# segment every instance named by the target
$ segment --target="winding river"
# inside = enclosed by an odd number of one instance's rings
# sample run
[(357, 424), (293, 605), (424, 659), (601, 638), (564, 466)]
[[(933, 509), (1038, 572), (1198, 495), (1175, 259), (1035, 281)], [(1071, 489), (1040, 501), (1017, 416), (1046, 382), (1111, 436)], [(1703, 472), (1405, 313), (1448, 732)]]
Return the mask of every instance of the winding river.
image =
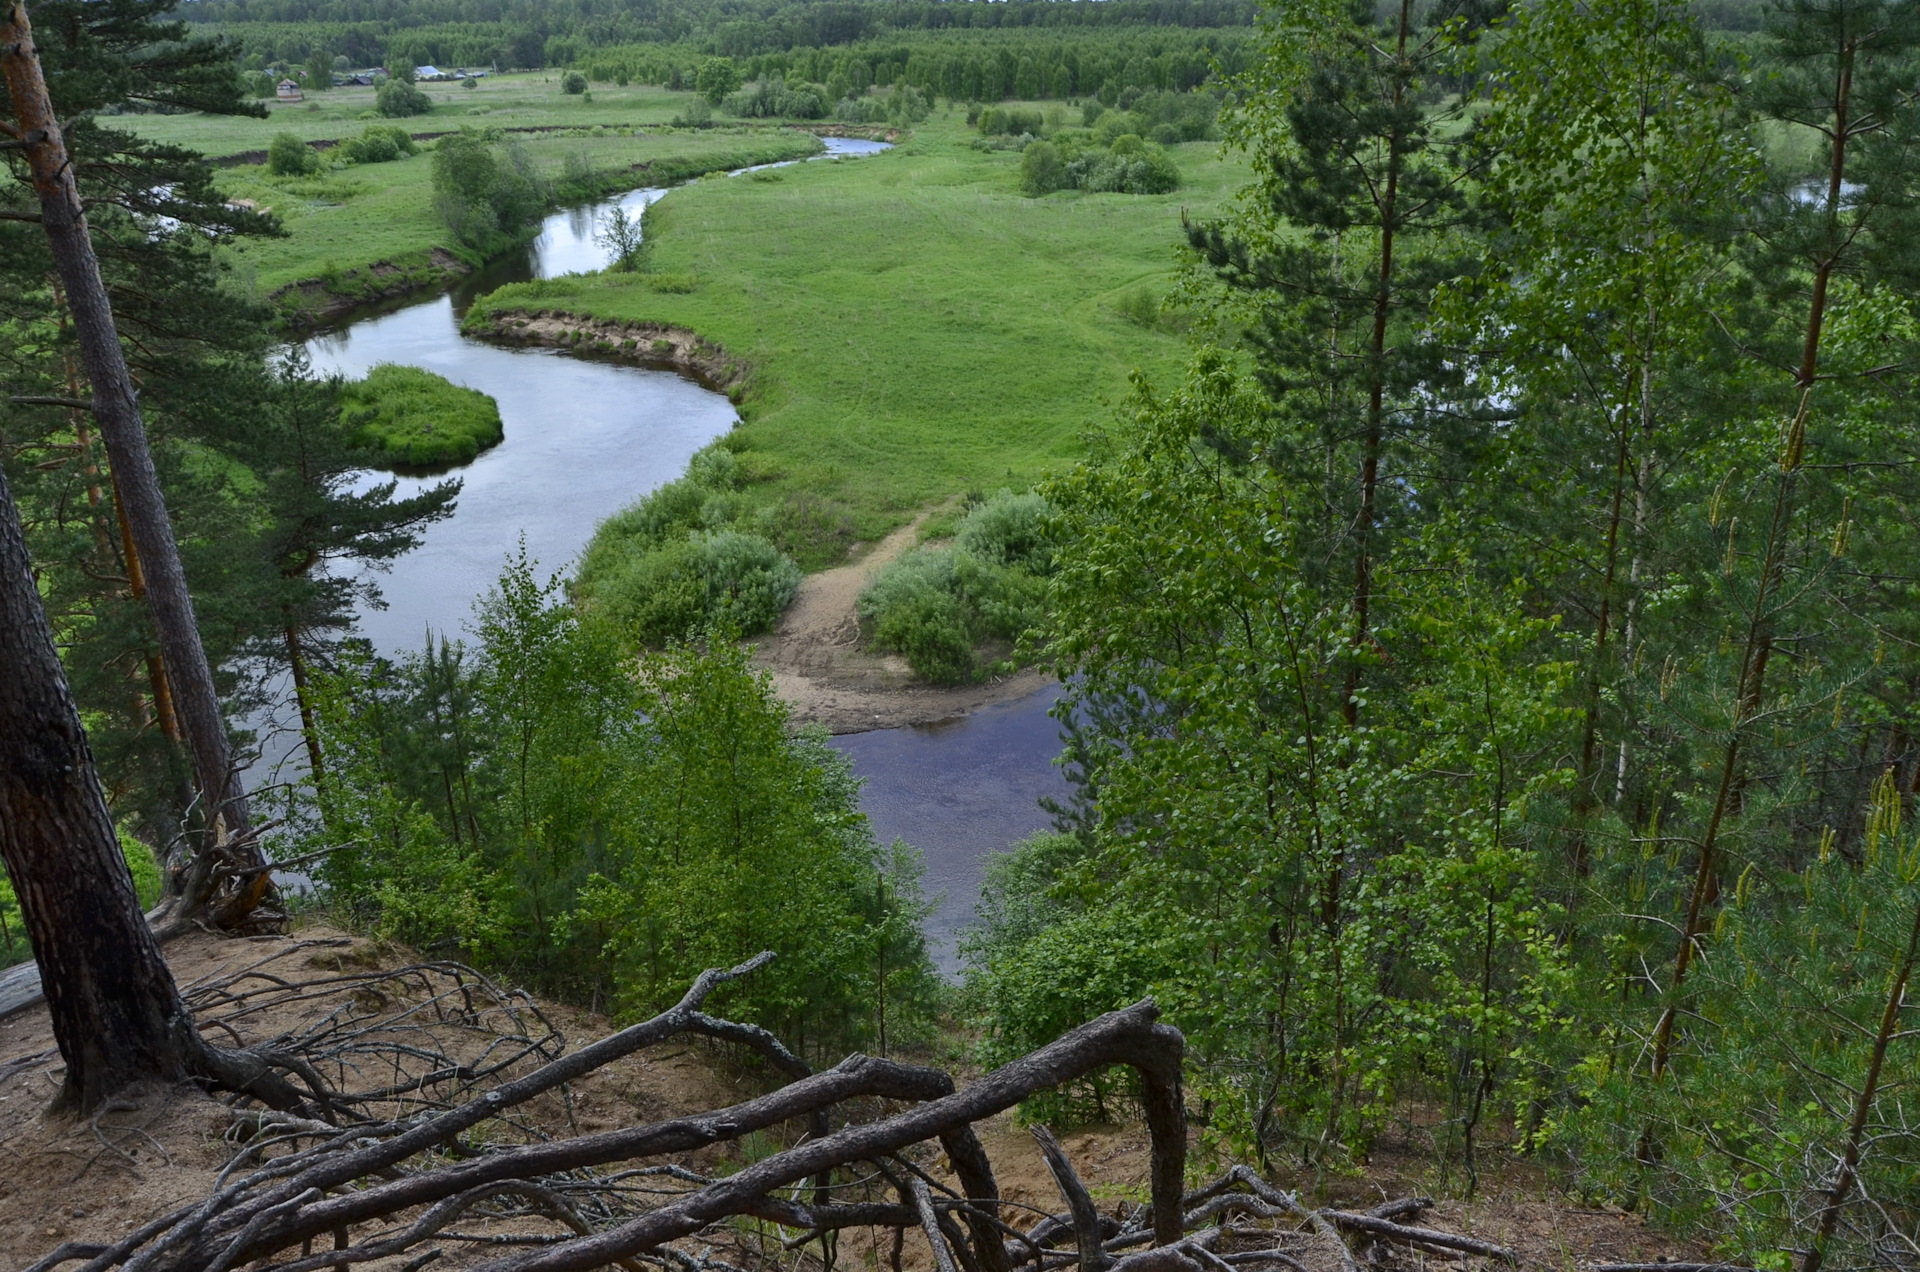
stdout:
[[(377, 361), (419, 365), (498, 400), (505, 440), (458, 472), (464, 484), (453, 516), (427, 529), (421, 545), (376, 578), (385, 608), (361, 608), (360, 631), (388, 656), (420, 648), (428, 631), (457, 637), (483, 594), (522, 543), (547, 572), (568, 569), (599, 521), (682, 473), (694, 452), (730, 429), (738, 417), (728, 400), (675, 373), (578, 360), (543, 348), (505, 348), (466, 338), (458, 326), (472, 300), (506, 283), (604, 269), (609, 253), (593, 240), (595, 225), (615, 205), (636, 213), (669, 191), (643, 188), (612, 200), (555, 212), (527, 249), (479, 270), (448, 293), (364, 318), (310, 339), (305, 350), (316, 372), (361, 376)], [(1060, 749), (1056, 727), (1046, 714), (1056, 690), (940, 724), (844, 736), (835, 740), (866, 781), (862, 801), (882, 842), (903, 837), (926, 856), (926, 893), (939, 903), (926, 928), (942, 971), (957, 970), (957, 932), (971, 915), (986, 854), (1049, 824), (1039, 798), (1064, 796), (1066, 785), (1051, 761)], [(877, 153), (886, 143), (828, 138), (826, 158)], [(269, 756), (288, 751), (292, 735), (262, 720)], [(402, 493), (439, 479), (400, 478)]]

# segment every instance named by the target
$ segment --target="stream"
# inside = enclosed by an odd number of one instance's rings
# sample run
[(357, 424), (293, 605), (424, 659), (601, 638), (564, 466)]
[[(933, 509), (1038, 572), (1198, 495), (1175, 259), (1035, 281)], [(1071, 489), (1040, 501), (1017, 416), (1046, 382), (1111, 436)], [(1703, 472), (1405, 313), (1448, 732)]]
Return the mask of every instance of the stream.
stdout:
[[(730, 429), (738, 417), (727, 399), (676, 373), (579, 360), (544, 348), (506, 348), (463, 337), (458, 326), (472, 300), (507, 283), (604, 269), (610, 256), (593, 238), (598, 221), (616, 205), (635, 215), (670, 191), (654, 187), (552, 214), (527, 248), (490, 263), (446, 292), (312, 336), (304, 347), (316, 373), (361, 377), (378, 361), (420, 366), (498, 400), (505, 440), (456, 472), (463, 484), (454, 514), (425, 530), (421, 544), (375, 578), (386, 605), (358, 612), (359, 630), (386, 656), (421, 648), (428, 631), (456, 637), (520, 544), (545, 572), (566, 571), (601, 520), (683, 473), (693, 453)], [(958, 968), (957, 933), (974, 911), (985, 855), (1051, 822), (1038, 799), (1065, 796), (1066, 783), (1051, 762), (1060, 749), (1056, 724), (1045, 714), (1059, 690), (1051, 688), (1021, 701), (997, 704), (954, 722), (841, 736), (834, 741), (866, 781), (861, 801), (882, 844), (901, 837), (925, 854), (925, 893), (939, 903), (926, 925), (937, 965), (950, 975)], [(256, 720), (267, 768), (294, 748), (291, 720)], [(878, 153), (887, 143), (826, 137), (826, 159)], [(400, 477), (400, 494), (431, 485), (442, 477)]]

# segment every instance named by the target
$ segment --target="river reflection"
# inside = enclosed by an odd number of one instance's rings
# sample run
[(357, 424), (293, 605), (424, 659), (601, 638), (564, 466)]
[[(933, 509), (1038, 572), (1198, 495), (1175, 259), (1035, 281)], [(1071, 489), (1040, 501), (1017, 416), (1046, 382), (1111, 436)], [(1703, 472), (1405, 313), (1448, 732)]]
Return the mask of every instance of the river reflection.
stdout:
[(937, 965), (949, 976), (958, 970), (958, 932), (972, 919), (987, 855), (1035, 831), (1051, 828), (1051, 817), (1038, 804), (1043, 797), (1065, 800), (1069, 787), (1054, 760), (1061, 750), (1058, 723), (1046, 714), (1061, 692), (1056, 684), (1022, 700), (992, 705), (962, 719), (931, 725), (837, 736), (831, 742), (851, 759), (856, 772), (866, 780), (861, 802), (881, 843), (902, 837), (924, 854), (928, 897), (944, 894), (925, 926)]

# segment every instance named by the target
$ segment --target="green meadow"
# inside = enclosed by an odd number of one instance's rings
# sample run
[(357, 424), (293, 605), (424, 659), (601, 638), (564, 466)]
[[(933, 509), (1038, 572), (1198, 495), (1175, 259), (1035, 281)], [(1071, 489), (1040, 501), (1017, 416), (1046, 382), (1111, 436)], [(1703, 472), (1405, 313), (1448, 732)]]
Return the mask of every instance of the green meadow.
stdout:
[[(529, 72), (482, 78), (472, 90), (453, 83), (428, 83), (417, 85), (434, 102), (432, 113), (396, 120), (417, 135), (446, 131), (463, 125), (551, 129), (600, 126), (667, 125), (696, 95), (650, 86), (597, 85), (586, 97), (565, 95), (559, 85), (560, 72)], [(336, 139), (358, 133), (374, 110), (374, 88), (357, 86), (312, 93), (301, 103), (264, 102), (270, 114), (264, 119), (197, 114), (133, 114), (113, 117), (112, 124), (150, 138), (191, 148), (216, 159), (265, 149), (273, 135), (287, 130), (307, 141)]]
[[(225, 251), (242, 285), (265, 295), (291, 283), (313, 279), (336, 281), (345, 273), (386, 261), (408, 268), (423, 265), (434, 247), (454, 248), (455, 241), (433, 205), (431, 152), (393, 161), (333, 168), (311, 176), (273, 177), (262, 164), (223, 169), (217, 181), (230, 198), (247, 199), (278, 214), (289, 236), (238, 243)], [(532, 134), (517, 138), (541, 175), (556, 183), (579, 180), (609, 190), (668, 181), (704, 171), (736, 167), (811, 154), (820, 148), (812, 134), (774, 128), (631, 132), (584, 127), (563, 133)], [(355, 120), (348, 135), (356, 135), (368, 122)]]
[(868, 539), (958, 492), (1024, 486), (1081, 454), (1083, 429), (1107, 420), (1136, 368), (1163, 379), (1184, 359), (1185, 338), (1158, 308), (1175, 279), (1182, 208), (1204, 217), (1248, 180), (1247, 168), (1207, 142), (1169, 147), (1186, 180), (1175, 193), (1156, 196), (1064, 192), (1031, 200), (1018, 193), (1018, 152), (979, 152), (959, 115), (941, 111), (894, 151), (868, 158), (806, 163), (741, 178), (710, 177), (677, 191), (648, 210), (645, 270), (677, 281), (673, 291), (653, 287), (646, 273), (581, 276), (504, 287), (475, 304), (471, 325), (503, 310), (561, 310), (602, 319), (659, 322), (690, 329), (751, 366), (739, 426), (730, 437), (757, 503), (824, 499), (848, 519), (853, 536)]

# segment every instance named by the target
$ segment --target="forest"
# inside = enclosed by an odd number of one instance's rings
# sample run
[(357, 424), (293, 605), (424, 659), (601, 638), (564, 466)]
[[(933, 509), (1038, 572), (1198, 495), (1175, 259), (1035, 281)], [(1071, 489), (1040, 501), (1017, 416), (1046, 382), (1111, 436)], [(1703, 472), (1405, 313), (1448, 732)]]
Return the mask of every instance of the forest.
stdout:
[[(1333, 1233), (1372, 1231), (1323, 1200), (1392, 1142), (1420, 1145), (1423, 1188), (1470, 1198), (1520, 1160), (1571, 1202), (1629, 1212), (1712, 1253), (1693, 1272), (1920, 1267), (1920, 578), (1920, 359), (1920, 2), (1795, 0), (1714, 9), (1672, 0), (1276, 0), (635, 6), (192, 2), (185, 22), (161, 0), (43, 0), (6, 0), (7, 185), (0, 195), (0, 851), (0, 952), (38, 960), (75, 1110), (95, 1112), (140, 1074), (196, 1079), (278, 1112), (288, 1138), (321, 1137), (165, 1226), (64, 1258), (168, 1268), (264, 1259), (375, 1216), (448, 1200), (473, 1160), (539, 1158), (538, 1188), (607, 1158), (461, 1141), (485, 1100), (530, 1099), (548, 1072), (414, 1116), (337, 1109), (310, 1060), (194, 1031), (159, 944), (196, 925), (253, 934), (313, 916), (646, 1030), (705, 1033), (791, 1078), (780, 1118), (814, 1116), (806, 1138), (646, 1210), (570, 1211), (569, 1235), (487, 1267), (596, 1266), (635, 1254), (682, 1272), (720, 1267), (670, 1244), (744, 1216), (805, 1241), (858, 1224), (924, 1232), (940, 1272), (1108, 1268), (1130, 1241), (1137, 1272), (1303, 1265), (1263, 1247), (1216, 1255), (1189, 1233), (1210, 1198)], [(832, 480), (891, 492), (868, 513), (946, 519), (861, 592), (859, 633), (931, 681), (975, 681), (1027, 664), (1052, 677), (1069, 791), (1040, 833), (991, 858), (956, 984), (940, 979), (921, 925), (931, 907), (912, 846), (876, 837), (847, 758), (795, 717), (747, 642), (862, 531), (841, 528), (805, 558), (794, 492), (756, 512), (753, 491), (809, 470), (768, 461), (765, 406), (599, 532), (575, 580), (519, 551), (476, 605), (467, 638), (388, 658), (355, 636), (355, 607), (461, 496), (461, 477), (366, 479), (396, 439), (341, 379), (314, 374), (268, 305), (236, 286), (227, 244), (289, 233), (272, 211), (224, 197), (204, 156), (120, 126), (133, 111), (259, 115), (246, 73), (333, 56), (577, 67), (589, 83), (631, 78), (746, 108), (786, 78), (913, 103), (946, 168), (994, 172), (1021, 208), (1107, 211), (1178, 187), (1169, 149), (1218, 134), (1252, 179), (1233, 199), (1165, 207), (1167, 294), (1128, 302), (1185, 363), (1148, 365), (1028, 490), (924, 489), (878, 469)], [(1014, 1107), (1040, 1128), (1135, 1120), (1153, 1132), (1151, 1183), (1109, 1222), (1040, 1136), (1067, 1211), (1027, 1255), (981, 1212), (974, 1120)], [(600, 274), (502, 287), (472, 318), (757, 322), (770, 301), (700, 291), (685, 222), (648, 216), (648, 239)], [(243, 791), (244, 720), (284, 676), (298, 711), (299, 772)], [(474, 130), (433, 145), (443, 202), (464, 160), (511, 185), (512, 146)], [(956, 1051), (985, 1075), (962, 1091), (884, 1067), (912, 1049)], [(937, 1139), (962, 1191), (939, 1204), (891, 1153)], [(907, 349), (951, 316), (862, 300)], [(484, 406), (411, 379), (426, 405), (491, 438)], [(768, 197), (780, 174), (689, 190), (690, 208)], [(356, 1230), (355, 1262), (410, 1251), (436, 1231), (424, 1219), (398, 1247)], [(847, 181), (874, 205), (906, 206), (884, 176)], [(920, 1111), (848, 1112), (883, 1095)], [(723, 983), (728, 1020), (699, 1014)]]

